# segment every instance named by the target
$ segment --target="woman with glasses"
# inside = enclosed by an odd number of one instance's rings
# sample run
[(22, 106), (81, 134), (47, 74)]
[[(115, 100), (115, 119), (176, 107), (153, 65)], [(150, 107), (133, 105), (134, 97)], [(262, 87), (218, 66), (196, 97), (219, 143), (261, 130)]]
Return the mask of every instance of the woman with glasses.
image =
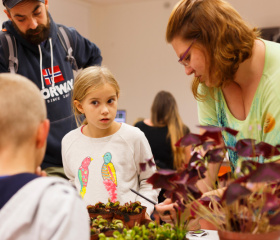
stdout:
[[(280, 97), (279, 93), (280, 85), (280, 45), (274, 42), (266, 41), (260, 38), (260, 34), (257, 29), (250, 27), (230, 4), (221, 0), (182, 0), (174, 7), (168, 22), (166, 34), (167, 42), (171, 44), (184, 68), (187, 75), (193, 75), (192, 89), (194, 96), (198, 102), (199, 124), (233, 128), (239, 132), (235, 138), (223, 132), (225, 146), (235, 146), (236, 140), (244, 138), (255, 138), (257, 142), (262, 141), (275, 145), (280, 143), (280, 123), (279, 119), (280, 113)], [(220, 165), (210, 165), (205, 180), (207, 185), (201, 182), (197, 183), (201, 191), (205, 192), (209, 190), (208, 186), (212, 187), (219, 170)], [(172, 209), (169, 199), (164, 204), (156, 206), (159, 213)], [(237, 156), (235, 152), (229, 150), (229, 156), (233, 171), (237, 163)], [(162, 220), (170, 222), (170, 216), (162, 214)], [(278, 159), (269, 159), (273, 161)]]

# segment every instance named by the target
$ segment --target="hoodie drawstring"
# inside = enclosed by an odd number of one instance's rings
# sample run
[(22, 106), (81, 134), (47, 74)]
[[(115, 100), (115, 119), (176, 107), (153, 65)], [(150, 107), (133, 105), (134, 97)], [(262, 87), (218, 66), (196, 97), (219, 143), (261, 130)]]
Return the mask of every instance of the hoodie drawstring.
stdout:
[[(53, 39), (49, 38), (50, 45), (51, 57), (51, 65), (52, 75), (52, 79), (50, 80), (52, 83), (53, 88), (55, 86), (54, 75), (53, 57), (53, 51), (52, 40)], [(44, 83), (43, 73), (42, 70), (42, 53), (41, 48), (39, 43), (38, 47), (40, 56), (40, 71), (41, 79), (42, 91), (45, 88)]]
[(54, 77), (54, 73), (53, 58), (53, 49), (52, 42), (52, 38), (49, 38), (50, 45), (51, 57), (51, 62), (52, 76), (52, 85), (54, 88), (55, 84)]
[(38, 45), (40, 57), (40, 70), (41, 80), (42, 90), (45, 88), (44, 83), (43, 75), (42, 70), (42, 53), (41, 49), (40, 44)]

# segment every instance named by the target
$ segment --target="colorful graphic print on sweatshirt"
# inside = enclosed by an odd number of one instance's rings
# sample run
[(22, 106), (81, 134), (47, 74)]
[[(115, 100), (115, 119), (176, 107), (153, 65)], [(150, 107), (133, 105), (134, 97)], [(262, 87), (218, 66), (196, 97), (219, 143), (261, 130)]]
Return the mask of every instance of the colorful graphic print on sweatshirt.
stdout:
[(86, 157), (82, 162), (80, 167), (79, 168), (78, 173), (78, 177), (81, 185), (80, 194), (83, 199), (86, 192), (87, 183), (88, 183), (89, 170), (88, 168), (90, 164), (93, 159), (90, 157)]
[(117, 189), (117, 180), (115, 168), (112, 162), (112, 156), (110, 152), (106, 152), (103, 156), (104, 163), (102, 166), (101, 172), (103, 179), (103, 183), (110, 196), (112, 202), (115, 202), (117, 199), (117, 195), (116, 191)]

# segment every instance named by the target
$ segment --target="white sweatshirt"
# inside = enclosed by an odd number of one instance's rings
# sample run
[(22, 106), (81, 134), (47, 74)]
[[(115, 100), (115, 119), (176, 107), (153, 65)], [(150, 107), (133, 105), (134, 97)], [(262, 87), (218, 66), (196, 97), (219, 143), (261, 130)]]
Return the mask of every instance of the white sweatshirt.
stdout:
[(131, 201), (140, 201), (143, 205), (147, 207), (147, 212), (150, 216), (155, 206), (129, 190), (133, 189), (157, 203), (159, 190), (152, 189), (152, 185), (145, 181), (156, 171), (156, 167), (151, 168), (147, 167), (146, 171), (140, 171), (140, 163), (144, 162), (148, 159), (152, 158), (152, 152), (144, 133), (137, 128), (123, 123), (120, 129), (113, 135), (101, 138), (91, 138), (84, 135), (81, 131), (81, 127), (68, 133), (62, 140), (62, 156), (65, 173), (70, 180), (76, 187), (84, 199), (87, 205), (92, 205), (99, 201), (106, 203), (110, 197), (112, 201), (117, 200), (122, 204)]

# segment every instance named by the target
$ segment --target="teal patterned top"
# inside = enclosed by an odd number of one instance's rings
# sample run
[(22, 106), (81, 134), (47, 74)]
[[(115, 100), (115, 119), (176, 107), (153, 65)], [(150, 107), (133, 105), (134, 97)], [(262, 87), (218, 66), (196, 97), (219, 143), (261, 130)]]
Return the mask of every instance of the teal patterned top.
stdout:
[[(207, 94), (206, 100), (202, 102), (198, 102), (198, 109), (199, 123), (202, 125), (209, 125), (223, 127), (229, 127), (239, 131), (238, 135), (235, 137), (225, 132), (223, 134), (223, 138), (225, 142), (226, 146), (235, 146), (237, 140), (245, 138), (252, 138), (257, 140), (257, 142), (263, 141), (273, 145), (280, 144), (280, 62), (280, 44), (273, 42), (262, 40), (265, 44), (266, 49), (264, 70), (258, 87), (256, 92), (248, 115), (246, 119), (241, 121), (234, 117), (229, 110), (221, 89), (220, 88), (214, 89), (214, 96), (215, 100), (211, 97), (208, 88), (204, 84), (200, 84), (198, 93)], [(237, 163), (237, 154), (230, 150), (229, 153), (229, 157), (232, 164), (235, 167)], [(265, 159), (265, 161), (273, 161), (278, 158), (273, 158), (271, 159)]]

